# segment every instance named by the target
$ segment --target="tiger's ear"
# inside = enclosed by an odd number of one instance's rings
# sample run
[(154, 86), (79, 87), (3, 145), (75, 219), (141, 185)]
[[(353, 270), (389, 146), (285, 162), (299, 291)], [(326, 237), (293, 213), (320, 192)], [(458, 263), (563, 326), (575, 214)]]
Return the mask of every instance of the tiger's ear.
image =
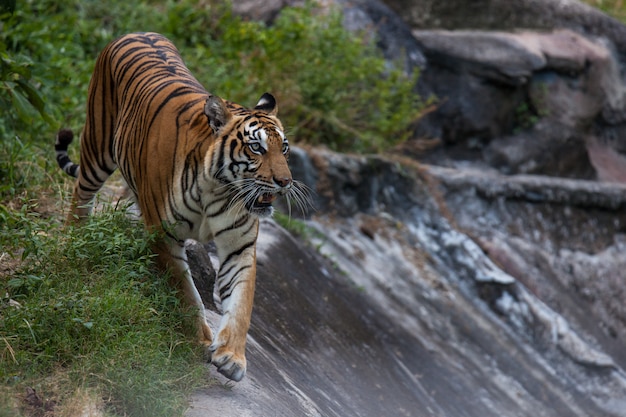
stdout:
[(270, 115), (274, 116), (277, 115), (278, 107), (274, 96), (266, 92), (260, 98), (254, 109), (259, 110), (266, 112)]
[(209, 124), (214, 131), (215, 132), (219, 131), (228, 122), (232, 116), (223, 100), (219, 97), (214, 95), (210, 95), (205, 103), (204, 112), (207, 117)]

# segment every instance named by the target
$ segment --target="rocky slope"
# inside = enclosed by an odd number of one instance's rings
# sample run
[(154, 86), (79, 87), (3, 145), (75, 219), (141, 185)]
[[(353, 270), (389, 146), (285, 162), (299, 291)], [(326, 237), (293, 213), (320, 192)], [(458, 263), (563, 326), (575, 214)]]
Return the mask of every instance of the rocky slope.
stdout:
[[(195, 396), (187, 417), (206, 416), (540, 416), (626, 416), (626, 318), (624, 272), (626, 263), (626, 145), (621, 135), (626, 125), (624, 25), (574, 0), (464, 2), (336, 0), (345, 12), (346, 27), (376, 29), (380, 47), (390, 59), (404, 58), (407, 71), (421, 70), (419, 91), (439, 97), (439, 106), (416, 126), (416, 138), (387, 156), (342, 155), (319, 149), (295, 149), (292, 159), (293, 174), (316, 192), (315, 210), (284, 229), (272, 221), (263, 222), (259, 244), (258, 286), (248, 349), (249, 370), (245, 380), (235, 386), (223, 380)], [(188, 248), (208, 306), (217, 321), (211, 293), (209, 248)], [(246, 9), (254, 1), (238, 1), (239, 13), (269, 21), (289, 0), (277, 0)]]
[(230, 416), (615, 416), (626, 416), (626, 356), (623, 348), (626, 326), (621, 269), (626, 263), (622, 230), (625, 223), (626, 186), (579, 181), (562, 182), (536, 176), (505, 177), (493, 173), (488, 181), (481, 173), (423, 165), (395, 159), (347, 156), (313, 149), (295, 153), (294, 168), (318, 190), (318, 212), (306, 224), (304, 236), (297, 238), (272, 221), (263, 223), (259, 245), (258, 287), (248, 350), (249, 372), (243, 383), (215, 385), (196, 396), (187, 416), (215, 415)]

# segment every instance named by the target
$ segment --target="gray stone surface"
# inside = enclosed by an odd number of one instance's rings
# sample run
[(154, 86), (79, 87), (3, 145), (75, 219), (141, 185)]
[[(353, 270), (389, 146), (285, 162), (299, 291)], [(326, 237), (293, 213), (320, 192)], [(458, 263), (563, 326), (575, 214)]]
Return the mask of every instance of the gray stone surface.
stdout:
[(467, 162), (489, 166), (507, 174), (526, 173), (583, 178), (605, 178), (597, 173), (603, 167), (591, 156), (587, 145), (592, 141), (600, 153), (613, 149), (620, 141), (608, 142), (604, 138), (612, 135), (606, 125), (617, 126), (625, 113), (624, 88), (617, 60), (606, 45), (568, 30), (541, 32), (518, 31), (514, 32), (438, 31), (413, 31), (428, 60), (419, 83), (423, 94), (435, 94), (440, 100), (438, 108), (419, 122), (416, 136), (439, 138), (441, 145), (422, 158), (429, 163), (453, 165)]
[[(422, 68), (419, 91), (439, 96), (439, 107), (419, 124), (417, 138), (392, 156), (348, 156), (317, 149), (294, 149), (291, 162), (294, 175), (314, 189), (316, 210), (306, 214), (304, 235), (295, 236), (272, 221), (263, 221), (258, 248), (258, 284), (248, 347), (248, 375), (240, 384), (229, 383), (213, 370), (214, 383), (193, 397), (187, 416), (412, 416), (497, 417), (535, 416), (626, 417), (626, 313), (623, 281), (626, 264), (626, 184), (626, 126), (623, 73), (626, 51), (626, 27), (599, 12), (573, 0), (385, 1), (398, 15), (378, 1), (339, 1), (346, 13), (346, 25), (356, 30), (371, 26), (379, 31), (379, 45), (388, 58), (409, 57), (407, 69)], [(243, 14), (271, 21), (280, 8), (291, 1), (267, 3), (262, 15), (246, 1), (239, 4)], [(194, 249), (201, 262), (192, 264), (198, 279), (203, 280), (202, 263), (211, 257)], [(204, 298), (213, 298), (209, 285), (204, 288)], [(399, 19), (415, 30), (411, 34)], [(219, 317), (210, 311), (215, 325)]]
[(625, 264), (624, 238), (626, 188), (622, 185), (531, 176), (504, 177), (496, 173), (425, 166), (407, 160), (347, 156), (311, 149), (298, 158), (317, 192), (318, 213), (306, 223), (308, 232), (299, 239), (271, 221), (263, 221), (258, 248), (258, 284), (248, 350), (248, 373), (242, 384), (227, 383), (213, 370), (217, 382), (195, 395), (187, 416), (452, 416), (626, 416), (626, 356), (623, 349), (626, 323), (620, 272)]

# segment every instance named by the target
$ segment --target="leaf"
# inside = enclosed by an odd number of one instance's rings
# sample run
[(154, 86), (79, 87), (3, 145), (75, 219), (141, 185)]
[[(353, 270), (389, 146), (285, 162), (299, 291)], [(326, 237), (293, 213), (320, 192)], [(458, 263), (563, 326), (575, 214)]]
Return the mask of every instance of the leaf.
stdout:
[(39, 282), (43, 280), (42, 277), (30, 274), (26, 276), (28, 277), (27, 278), (31, 283), (35, 282)]
[(31, 84), (24, 80), (16, 80), (19, 87), (23, 92), (35, 109), (42, 113), (44, 109), (45, 103), (43, 99), (39, 93)]
[(56, 125), (55, 119), (49, 115), (46, 111), (45, 101), (37, 89), (35, 88), (29, 83), (23, 80), (17, 80), (20, 87), (26, 94), (30, 103), (34, 106), (44, 120), (50, 125)]
[(4, 84), (11, 97), (11, 102), (17, 113), (19, 118), (26, 123), (31, 123), (33, 119), (37, 117), (37, 111), (24, 95), (17, 91), (16, 87), (16, 83), (12, 82), (5, 81)]
[(13, 278), (9, 280), (7, 284), (9, 288), (17, 289), (18, 288), (22, 287), (24, 284), (24, 279), (20, 278)]
[(24, 80), (20, 79), (16, 81), (5, 81), (4, 84), (11, 97), (12, 104), (21, 120), (26, 123), (30, 123), (39, 115), (50, 125), (54, 125), (55, 121), (45, 110), (45, 102), (38, 90), (34, 88), (31, 84)]

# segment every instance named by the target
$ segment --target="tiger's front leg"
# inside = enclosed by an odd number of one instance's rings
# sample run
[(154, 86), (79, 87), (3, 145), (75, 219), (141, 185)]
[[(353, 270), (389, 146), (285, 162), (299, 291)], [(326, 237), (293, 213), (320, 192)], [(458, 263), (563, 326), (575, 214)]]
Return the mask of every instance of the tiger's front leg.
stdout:
[(246, 363), (245, 352), (247, 333), (249, 329), (254, 297), (256, 274), (256, 238), (258, 231), (258, 220), (255, 220), (245, 239), (241, 239), (241, 230), (237, 230), (226, 232), (215, 239), (220, 261), (220, 269), (216, 283), (222, 303), (223, 314), (217, 335), (210, 349), (212, 353), (212, 363), (216, 365), (218, 371), (230, 379), (239, 382), (246, 374)]

